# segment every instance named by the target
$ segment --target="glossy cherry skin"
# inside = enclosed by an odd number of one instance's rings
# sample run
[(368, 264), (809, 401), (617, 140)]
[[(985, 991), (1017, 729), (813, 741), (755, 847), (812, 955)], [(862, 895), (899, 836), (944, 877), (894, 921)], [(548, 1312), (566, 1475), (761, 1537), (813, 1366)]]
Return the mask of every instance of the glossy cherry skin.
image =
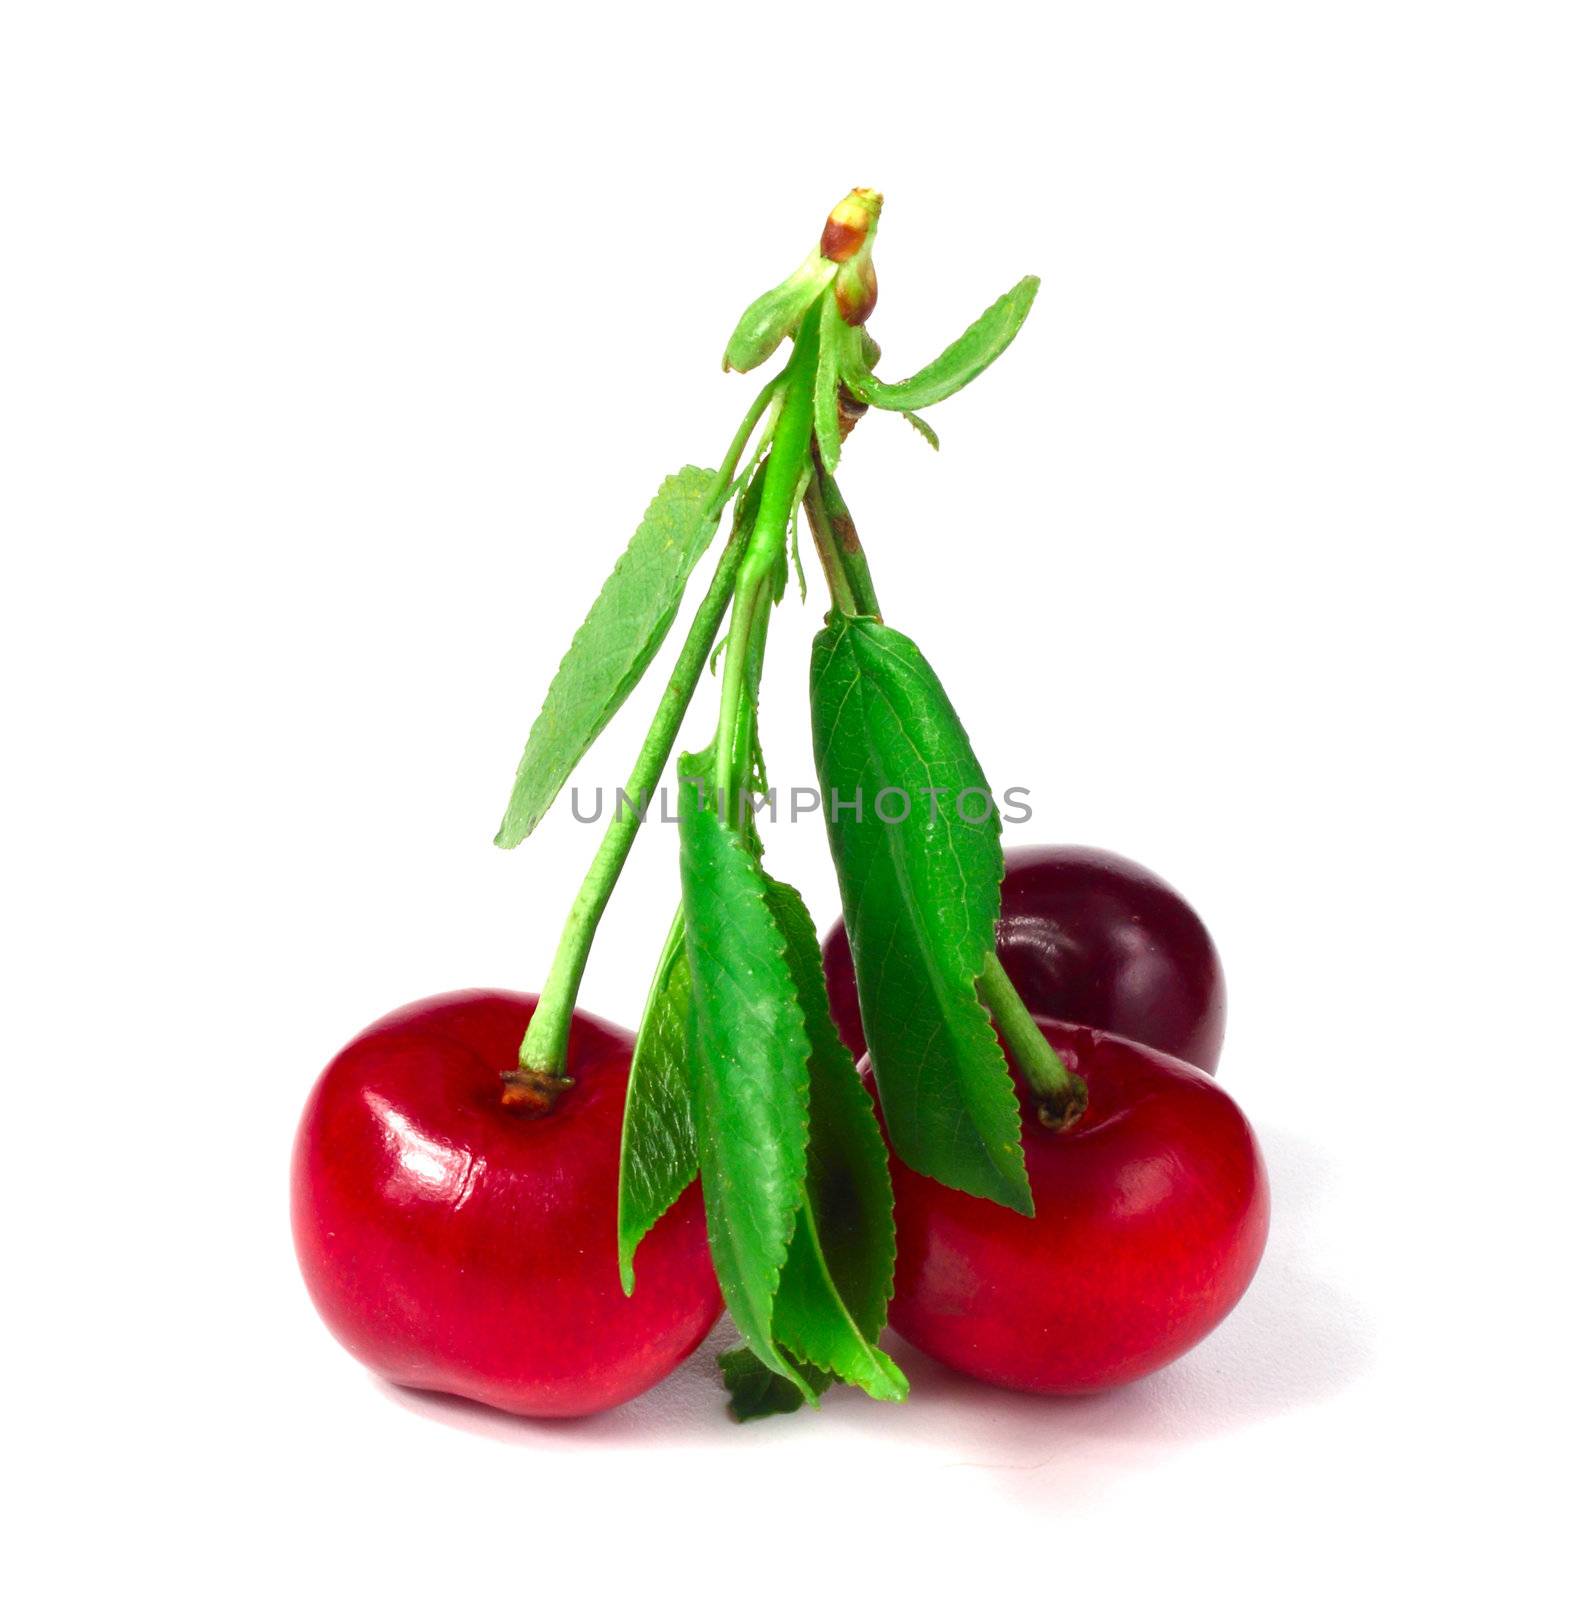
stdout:
[[(1018, 992), (1033, 1011), (1122, 1035), (1175, 1056), (1209, 1073), (1215, 1072), (1223, 1037), (1226, 1005), (1223, 972), (1214, 944), (1192, 907), (1164, 880), (1125, 857), (1091, 847), (1050, 845), (1006, 850), (997, 943), (999, 955)], [(839, 920), (824, 941), (825, 972), (832, 1012), (843, 1038), (857, 1057), (866, 1049), (846, 931)]]
[(510, 1412), (539, 1417), (575, 1417), (618, 1405), (658, 1383), (702, 1341), (723, 1308), (708, 1249), (700, 1189), (694, 1184), (646, 1237), (636, 1257), (636, 1293), (628, 1299), (618, 1277), (616, 1237), (619, 1147), (632, 1043), (630, 1035), (578, 1011), (571, 1027), (568, 1072), (574, 1081), (544, 1116), (505, 1109), (500, 1074), (513, 1069), (535, 996), (475, 989), (431, 998), (395, 1011), (358, 1035), (325, 1069), (306, 1103), (292, 1157), (291, 1211), (299, 1263), (315, 1305), (335, 1336), (362, 1362), (396, 1384), (457, 1394)]
[(1251, 1128), (1237, 1105), (1212, 1079), (1178, 1060), (1122, 1038), (1078, 1026), (1041, 1020), (1046, 1037), (1088, 1084), (1088, 1109), (1073, 1127), (1053, 1132), (1036, 1121), (1025, 1091), (1022, 1139), (1035, 1205), (1034, 1219), (942, 1186), (891, 1159), (899, 1251), (890, 1325), (918, 1349), (965, 1374), (1000, 1386), (1047, 1395), (1088, 1393), (1126, 1383), (1171, 1362), (1209, 1333), (1239, 1301), (1260, 1260), (1268, 1229), (1269, 1195), (1263, 1159)]

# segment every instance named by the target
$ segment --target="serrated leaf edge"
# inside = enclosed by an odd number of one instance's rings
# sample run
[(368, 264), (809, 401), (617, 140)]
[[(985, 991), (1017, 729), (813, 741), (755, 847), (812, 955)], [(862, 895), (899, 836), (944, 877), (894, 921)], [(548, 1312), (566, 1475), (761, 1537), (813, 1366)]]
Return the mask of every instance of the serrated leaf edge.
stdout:
[[(1009, 348), (1027, 320), (1040, 285), (1039, 276), (1027, 275), (997, 298), (934, 358), (909, 377), (894, 383), (885, 383), (859, 362), (849, 362), (842, 379), (858, 401), (883, 410), (902, 411), (927, 408), (950, 398), (984, 373)], [(979, 366), (951, 388), (928, 399), (913, 398), (912, 391), (936, 365), (994, 314), (1011, 306), (1017, 309), (1017, 316), (1012, 327)]]
[[(531, 836), (545, 815), (553, 797), (527, 818), (518, 818), (516, 800), (524, 781), (533, 770), (534, 754), (539, 735), (552, 718), (552, 699), (568, 664), (577, 657), (582, 635), (631, 555), (633, 543), (647, 525), (655, 507), (675, 485), (691, 477), (707, 489), (716, 476), (711, 469), (688, 465), (663, 480), (571, 638), (531, 726), (512, 783), (511, 796), (494, 839), (495, 846), (509, 850)], [(673, 601), (668, 605), (600, 713), (576, 757), (553, 788), (555, 798), (560, 787), (576, 769), (643, 676), (675, 622), (693, 570), (712, 541), (717, 516), (706, 494), (698, 527), (709, 524), (707, 537), (699, 538), (700, 547), (684, 569)]]
[[(908, 1385), (902, 1373), (877, 1345), (878, 1335), (867, 1334), (834, 1280), (818, 1225), (811, 1186), (812, 1120), (805, 1143), (805, 1189), (794, 1232), (806, 1226), (809, 1245), (824, 1285), (846, 1325), (852, 1330), (875, 1373), (874, 1381), (831, 1364), (812, 1347), (786, 1332), (778, 1343), (803, 1362), (857, 1387), (878, 1400), (899, 1401), (907, 1397)], [(805, 1036), (809, 1037), (809, 1018), (796, 971), (801, 955), (784, 930), (783, 921), (773, 902), (785, 897), (811, 937), (813, 961), (819, 962), (818, 932), (797, 888), (766, 874), (766, 896), (781, 935), (785, 959), (805, 1022)], [(883, 1328), (895, 1277), (897, 1255), (894, 1229), (884, 1295), (880, 1307), (879, 1325)], [(867, 1092), (847, 1062), (848, 1077), (864, 1103), (860, 1108), (873, 1124), (875, 1114)], [(811, 1044), (806, 1063), (809, 1081), (809, 1102), (812, 1109), (817, 1052)], [(878, 1140), (879, 1176), (887, 1177), (887, 1154), (884, 1140)], [(835, 1029), (828, 1009), (819, 1015), (819, 1026)], [(823, 1004), (823, 976), (817, 976), (818, 995)], [(838, 1051), (847, 1054), (839, 1036), (835, 1036)]]
[[(790, 1250), (800, 1210), (806, 1200), (805, 1173), (799, 1176), (790, 1205), (785, 1207), (790, 1218), (778, 1251), (772, 1250), (771, 1281), (766, 1289), (763, 1272), (748, 1274), (738, 1252), (732, 1251), (744, 1290), (752, 1282), (765, 1303), (761, 1320), (769, 1332), (737, 1328), (759, 1359), (797, 1385), (811, 1404), (818, 1405), (818, 1397), (800, 1373), (782, 1358), (772, 1328), (774, 1300)], [(741, 858), (785, 954), (785, 940), (769, 906), (765, 886), (770, 881), (747, 842), (727, 828), (727, 840), (734, 854)], [(809, 1076), (805, 1069), (798, 1085), (799, 1114), (802, 1136), (801, 1147), (806, 1154), (809, 1136)], [(783, 959), (782, 981), (790, 994), (791, 1012), (801, 1018), (802, 1010), (794, 981)], [(680, 765), (683, 773), (702, 758), (683, 757)], [(698, 1132), (701, 1172), (703, 1165), (703, 1138)], [(724, 826), (716, 816), (716, 826)]]
[[(635, 1288), (635, 1256), (643, 1240), (687, 1190), (697, 1173), (697, 1163), (665, 1202), (633, 1237), (628, 1237), (625, 1214), (626, 1174), (633, 1132), (631, 1116), (633, 1089), (636, 1082), (635, 1064), (646, 1034), (653, 1008), (668, 987), (671, 966), (675, 955), (685, 961), (684, 912), (679, 903), (660, 956), (638, 1027), (633, 1052), (633, 1070), (628, 1076), (627, 1092), (623, 1114), (617, 1208), (618, 1264), (623, 1291), (630, 1298)], [(687, 1127), (692, 1128), (689, 1093)]]
[[(947, 989), (947, 977), (934, 962), (926, 964), (933, 986), (942, 1001), (939, 1009), (946, 1016), (948, 995), (967, 1000), (980, 1020), (980, 1051), (986, 1053), (988, 1039), (992, 1062), (1005, 1090), (1003, 1108), (1004, 1136), (999, 1147), (1005, 1153), (1018, 1158), (1020, 1175), (1017, 1181), (1004, 1173), (985, 1133), (979, 1133), (979, 1148), (994, 1181), (984, 1188), (950, 1180), (946, 1174), (927, 1171), (898, 1148), (897, 1155), (907, 1165), (946, 1187), (1001, 1204), (1027, 1217), (1034, 1216), (1034, 1202), (1023, 1160), (1021, 1136), (1023, 1120), (1000, 1041), (987, 1010), (979, 997), (975, 971), (959, 980), (957, 990)], [(829, 639), (828, 658), (821, 677), (832, 669), (843, 639), (866, 625), (883, 633), (906, 638), (884, 624), (868, 619), (837, 616), (832, 618), (818, 635), (817, 645)], [(921, 907), (910, 897), (904, 897), (918, 937), (923, 926)], [(903, 845), (897, 833), (888, 831), (888, 847), (900, 862)], [(882, 1088), (882, 1107), (890, 1135), (893, 1121), (891, 1101)], [(881, 643), (882, 651), (916, 671), (918, 667)], [(823, 776), (829, 743), (824, 752), (816, 752), (816, 764)], [(855, 687), (865, 685), (867, 675), (855, 666)], [(989, 937), (994, 947), (996, 920), (994, 915)], [(865, 1021), (866, 1046), (870, 1044), (867, 1015)], [(935, 672), (920, 653), (926, 671)], [(856, 937), (853, 928), (849, 928), (849, 939)]]

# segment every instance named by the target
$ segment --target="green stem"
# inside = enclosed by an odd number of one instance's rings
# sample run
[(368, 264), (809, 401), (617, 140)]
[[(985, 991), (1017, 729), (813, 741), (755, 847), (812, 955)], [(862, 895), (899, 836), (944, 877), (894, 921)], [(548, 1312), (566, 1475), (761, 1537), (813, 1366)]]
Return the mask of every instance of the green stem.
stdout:
[(733, 785), (738, 729), (744, 697), (755, 698), (758, 684), (749, 682), (749, 655), (760, 608), (769, 608), (769, 581), (776, 564), (784, 555), (787, 530), (807, 463), (814, 413), (814, 382), (818, 362), (821, 301), (817, 301), (796, 332), (793, 355), (782, 377), (781, 407), (766, 462), (763, 489), (748, 548), (737, 578), (727, 645), (721, 666), (722, 688), (716, 739), (715, 785), (728, 808), (738, 805)]
[(708, 499), (709, 515), (719, 517), (734, 490), (736, 470), (754, 430), (769, 408), (786, 375), (784, 371), (770, 380), (760, 391), (741, 423), (718, 469)]
[(813, 473), (803, 504), (834, 603), (846, 615), (865, 615), (880, 618), (881, 612), (872, 577), (854, 522), (834, 476), (826, 471), (816, 443), (812, 448)]
[(812, 476), (805, 494), (804, 507), (827, 587), (834, 607), (846, 616), (859, 616), (859, 603), (842, 562), (837, 542), (826, 518), (820, 498), (819, 477)]
[(1063, 1128), (1076, 1121), (1086, 1108), (1087, 1084), (1061, 1060), (1042, 1032), (993, 951), (977, 979), (977, 989), (1020, 1070), (1034, 1094), (1040, 1119), (1048, 1127)]
[(714, 780), (717, 804), (728, 808), (733, 804), (732, 785), (737, 778), (738, 734), (743, 718), (743, 707), (750, 694), (748, 679), (759, 615), (759, 591), (764, 585), (759, 579), (748, 585), (742, 581), (748, 571), (748, 561), (745, 557), (743, 569), (739, 575), (725, 650), (721, 663), (721, 702), (716, 734)]
[[(565, 1071), (571, 1015), (597, 928), (672, 749), (730, 599), (752, 535), (746, 525), (735, 527), (696, 615), (635, 764), (625, 793), (632, 804), (617, 807), (569, 912), (551, 967), (520, 1049), (518, 1071), (506, 1075), (504, 1102), (534, 1110), (544, 1110), (568, 1082)], [(787, 376), (783, 371), (762, 388), (742, 420), (713, 479), (707, 499), (707, 516), (718, 519), (735, 490), (738, 465), (749, 442)]]
[[(735, 587), (753, 532), (745, 522), (735, 527), (692, 623), (625, 789), (632, 805), (618, 805), (569, 912), (547, 980), (520, 1049), (520, 1070), (507, 1079), (505, 1099), (539, 1109), (564, 1085), (569, 1027), (578, 989), (598, 925), (672, 749)], [(744, 446), (763, 407), (759, 407), (739, 435)], [(734, 473), (736, 456), (727, 457)]]
[[(774, 596), (773, 583), (768, 578), (755, 598), (753, 619), (746, 660), (746, 691), (741, 699), (733, 744), (732, 775), (740, 807), (740, 793), (750, 781), (757, 730), (758, 687), (762, 679), (764, 656)], [(733, 813), (741, 824), (741, 815), (739, 810)]]

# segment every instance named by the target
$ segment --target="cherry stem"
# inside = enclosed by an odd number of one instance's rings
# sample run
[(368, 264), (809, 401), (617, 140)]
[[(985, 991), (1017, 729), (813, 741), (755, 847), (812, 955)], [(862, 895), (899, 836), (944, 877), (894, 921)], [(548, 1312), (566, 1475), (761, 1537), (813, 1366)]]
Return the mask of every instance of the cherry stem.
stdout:
[[(543, 990), (519, 1051), (519, 1070), (505, 1075), (504, 1103), (543, 1110), (569, 1081), (565, 1071), (570, 1023), (579, 987), (598, 926), (673, 747), (735, 588), (753, 532), (745, 526), (734, 528), (669, 679), (625, 791), (630, 804), (618, 805), (570, 910)], [(711, 486), (707, 513), (718, 519), (732, 495), (737, 466), (752, 434), (784, 379), (784, 373), (765, 386), (743, 420)]]
[(746, 670), (747, 691), (741, 698), (732, 749), (732, 773), (737, 786), (736, 827), (742, 827), (741, 795), (750, 778), (757, 739), (757, 695), (762, 673), (769, 623), (774, 597), (773, 584), (767, 580), (755, 599), (754, 618), (748, 646)]
[(977, 978), (977, 988), (1015, 1062), (1034, 1095), (1040, 1120), (1050, 1128), (1064, 1128), (1077, 1121), (1086, 1107), (1087, 1087), (1083, 1079), (1064, 1063), (1040, 1029), (993, 951)]
[(834, 476), (826, 471), (816, 442), (811, 444), (812, 475), (804, 499), (804, 508), (834, 604), (846, 615), (866, 615), (879, 619), (881, 612), (869, 566), (853, 519)]
[(756, 694), (751, 669), (762, 664), (762, 639), (773, 594), (768, 573), (758, 575), (751, 584), (743, 581), (749, 569), (747, 563), (739, 576), (724, 656), (722, 660), (721, 706), (716, 735), (715, 784), (721, 808), (738, 804), (732, 785), (740, 786), (745, 770), (745, 757), (751, 752), (751, 737), (743, 738), (748, 720), (744, 710)]
[(716, 738), (715, 785), (725, 805), (740, 808), (739, 737), (744, 702), (756, 701), (758, 684), (752, 650), (756, 636), (761, 636), (773, 595), (772, 573), (785, 554), (786, 535), (807, 466), (814, 411), (814, 385), (819, 353), (821, 301), (817, 300), (796, 332), (792, 357), (783, 375), (780, 408), (765, 466), (762, 492), (748, 547), (737, 577), (726, 651), (721, 664), (722, 692)]

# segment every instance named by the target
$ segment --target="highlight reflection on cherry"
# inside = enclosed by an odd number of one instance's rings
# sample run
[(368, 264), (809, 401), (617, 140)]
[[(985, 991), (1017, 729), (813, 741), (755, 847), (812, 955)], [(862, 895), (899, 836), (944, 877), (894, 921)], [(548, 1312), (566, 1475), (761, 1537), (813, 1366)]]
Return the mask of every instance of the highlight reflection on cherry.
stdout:
[(299, 1262), (314, 1303), (333, 1333), (361, 1361), (395, 1383), (459, 1395), (533, 1417), (581, 1415), (619, 1404), (660, 1381), (702, 1341), (723, 1308), (709, 1256), (700, 1189), (694, 1184), (663, 1217), (638, 1249), (636, 1293), (628, 1299), (620, 1286), (616, 1249), (619, 1143), (632, 1044), (630, 1035), (578, 1010), (571, 1026), (568, 1070), (574, 1082), (543, 1116), (505, 1108), (500, 1074), (513, 1068), (535, 998), (506, 991), (472, 990), (426, 999), (390, 1014), (356, 1037), (326, 1068), (307, 1101), (292, 1157), (292, 1221)]

